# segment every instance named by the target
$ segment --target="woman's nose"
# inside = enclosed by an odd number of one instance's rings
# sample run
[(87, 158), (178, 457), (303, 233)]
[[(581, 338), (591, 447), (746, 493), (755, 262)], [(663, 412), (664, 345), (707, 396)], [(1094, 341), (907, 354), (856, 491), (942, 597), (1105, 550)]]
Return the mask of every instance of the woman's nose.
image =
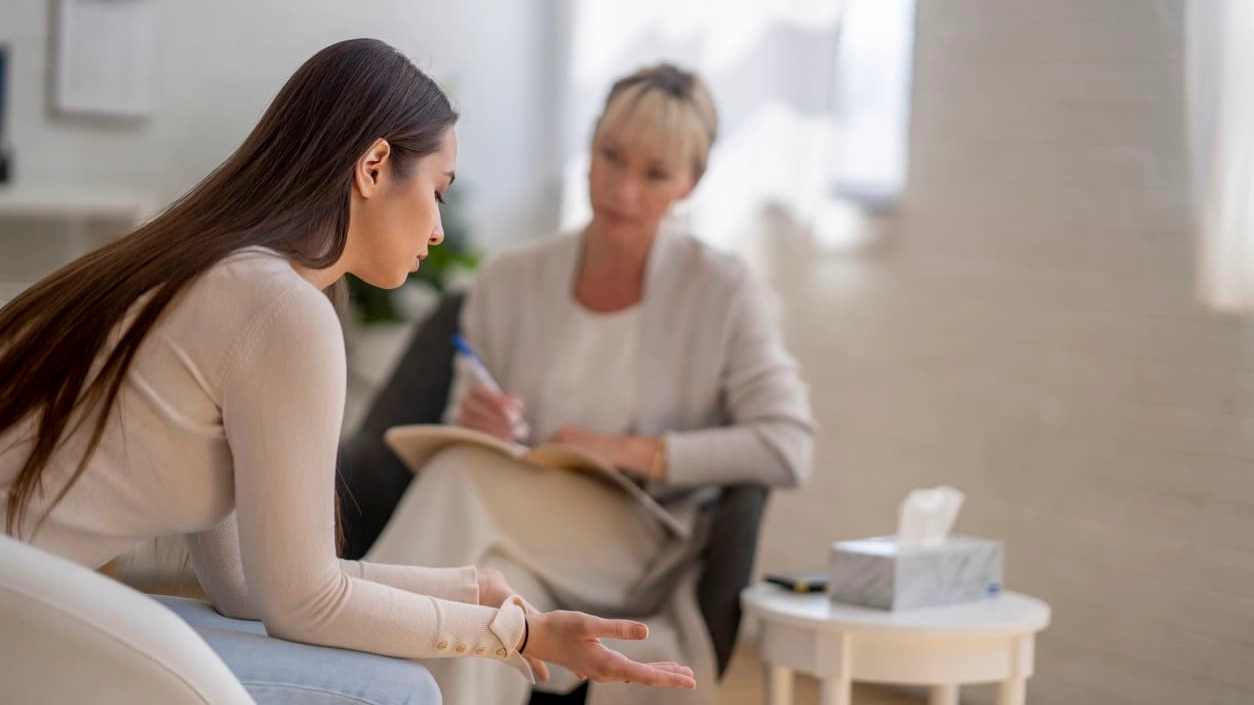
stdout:
[(429, 244), (432, 246), (436, 246), (442, 243), (444, 239), (444, 232), (442, 224), (442, 218), (437, 211), (437, 213), (433, 229), (433, 231), (429, 238)]
[(621, 175), (614, 185), (614, 191), (620, 205), (629, 207), (634, 206), (640, 190), (638, 180), (634, 177), (630, 175)]

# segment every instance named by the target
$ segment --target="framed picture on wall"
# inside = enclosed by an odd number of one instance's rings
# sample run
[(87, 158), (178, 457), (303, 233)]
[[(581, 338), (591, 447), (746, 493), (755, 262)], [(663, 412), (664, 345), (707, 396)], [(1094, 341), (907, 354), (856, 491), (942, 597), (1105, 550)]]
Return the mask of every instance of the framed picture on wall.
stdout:
[(61, 114), (118, 117), (146, 117), (152, 112), (155, 65), (156, 13), (155, 0), (57, 0), (53, 25), (51, 105), (54, 111)]

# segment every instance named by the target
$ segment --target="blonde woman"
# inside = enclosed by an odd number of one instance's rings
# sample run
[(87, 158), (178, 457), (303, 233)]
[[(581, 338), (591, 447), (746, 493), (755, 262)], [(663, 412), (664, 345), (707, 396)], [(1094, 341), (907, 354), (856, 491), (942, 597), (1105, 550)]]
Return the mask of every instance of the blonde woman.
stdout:
[[(389, 562), (448, 565), (470, 562), (499, 569), (517, 590), (541, 608), (593, 609), (645, 619), (652, 629), (648, 647), (624, 644), (624, 653), (651, 661), (677, 659), (694, 666), (699, 688), (681, 693), (645, 692), (639, 685), (592, 684), (587, 702), (709, 702), (714, 694), (714, 669), (708, 636), (695, 604), (696, 554), (702, 544), (702, 508), (725, 484), (743, 482), (796, 487), (810, 474), (813, 426), (805, 386), (776, 329), (768, 290), (750, 275), (743, 263), (665, 225), (666, 215), (700, 183), (718, 129), (714, 103), (699, 77), (665, 63), (640, 70), (614, 84), (593, 133), (588, 181), (593, 216), (587, 226), (502, 253), (484, 266), (463, 308), (461, 331), (508, 395), (476, 383), (467, 369), (457, 369), (445, 420), (505, 438), (515, 437), (515, 419), (526, 420), (529, 442), (553, 440), (582, 447), (639, 480), (686, 527), (688, 536), (673, 537), (621, 495), (575, 473), (537, 471), (477, 450), (456, 447), (433, 458), (410, 485), (368, 557)], [(524, 702), (529, 686), (512, 674), (467, 663), (431, 664), (449, 705)], [(558, 669), (547, 689), (564, 693), (578, 686), (578, 677)]]

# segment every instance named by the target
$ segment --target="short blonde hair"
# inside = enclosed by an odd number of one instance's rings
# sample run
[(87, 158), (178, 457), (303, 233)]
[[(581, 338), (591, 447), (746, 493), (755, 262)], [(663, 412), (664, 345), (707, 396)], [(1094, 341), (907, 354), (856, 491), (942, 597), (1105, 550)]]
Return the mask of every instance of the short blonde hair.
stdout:
[(710, 151), (717, 137), (718, 125), (717, 111), (712, 98), (703, 81), (695, 74), (668, 63), (663, 63), (640, 69), (616, 82), (612, 87), (596, 125), (594, 136), (604, 128), (622, 129), (626, 139), (662, 153), (681, 155), (679, 159), (690, 159), (694, 170), (694, 180), (699, 181), (706, 169)]

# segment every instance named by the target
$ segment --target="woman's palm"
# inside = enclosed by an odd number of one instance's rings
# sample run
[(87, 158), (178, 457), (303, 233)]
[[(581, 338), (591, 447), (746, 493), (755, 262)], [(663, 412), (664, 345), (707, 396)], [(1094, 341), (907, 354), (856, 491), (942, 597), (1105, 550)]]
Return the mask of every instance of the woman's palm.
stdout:
[(532, 629), (526, 655), (566, 667), (581, 677), (598, 682), (621, 681), (661, 686), (695, 688), (695, 682), (690, 668), (671, 662), (645, 664), (637, 662), (603, 644), (601, 638), (641, 640), (647, 636), (647, 629), (643, 624), (627, 620), (606, 620), (579, 612), (557, 611), (540, 615), (532, 620)]

